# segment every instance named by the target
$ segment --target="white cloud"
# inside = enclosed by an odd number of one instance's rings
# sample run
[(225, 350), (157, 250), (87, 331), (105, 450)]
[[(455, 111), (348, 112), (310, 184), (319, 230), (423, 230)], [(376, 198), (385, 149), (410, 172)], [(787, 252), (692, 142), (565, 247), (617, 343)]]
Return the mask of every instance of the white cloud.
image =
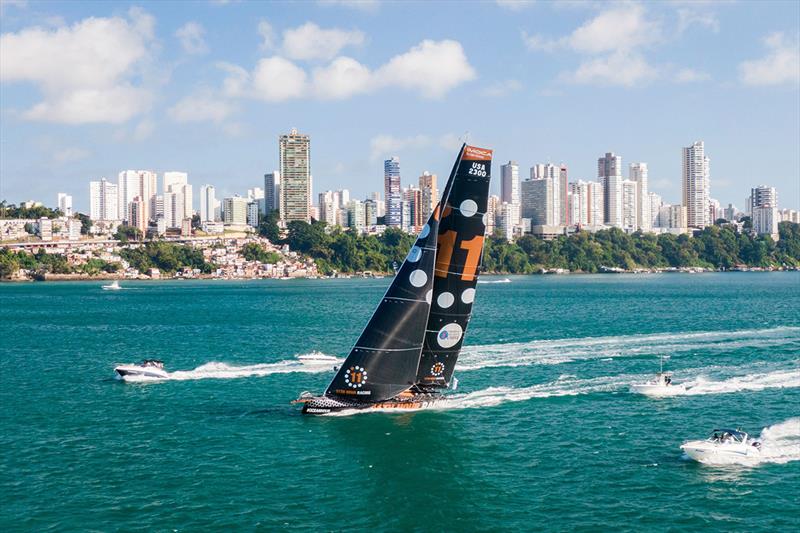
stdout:
[(689, 83), (693, 82), (706, 81), (712, 78), (708, 73), (699, 71), (689, 68), (684, 68), (679, 70), (674, 74), (674, 78), (677, 82), (682, 83)]
[(322, 68), (316, 68), (313, 73), (314, 93), (322, 99), (344, 99), (354, 95), (368, 91), (371, 87), (372, 81), (372, 75), (368, 68), (351, 58), (345, 57), (338, 57), (329, 66)]
[(217, 62), (216, 66), (227, 73), (227, 76), (223, 82), (223, 93), (225, 96), (232, 97), (246, 96), (250, 79), (250, 75), (246, 69), (237, 65), (225, 62)]
[(150, 137), (155, 130), (155, 125), (153, 121), (149, 118), (145, 118), (138, 123), (135, 127), (133, 131), (133, 139), (136, 141), (142, 141)]
[(574, 73), (562, 74), (562, 78), (573, 83), (598, 85), (603, 86), (617, 86), (632, 87), (650, 82), (659, 76), (657, 69), (649, 65), (645, 59), (637, 54), (631, 54), (621, 51), (582, 62)]
[(496, 4), (501, 7), (513, 11), (520, 11), (530, 6), (535, 3), (535, 0), (496, 0)]
[(53, 161), (60, 164), (71, 162), (78, 161), (89, 157), (90, 153), (88, 150), (76, 147), (67, 147), (53, 152), (52, 157)]
[(379, 6), (379, 0), (318, 0), (318, 4), (325, 6), (340, 6), (365, 11), (376, 11)]
[(462, 144), (462, 138), (452, 133), (448, 133), (438, 136), (433, 136), (421, 134), (405, 137), (400, 137), (387, 134), (381, 134), (374, 137), (370, 140), (370, 158), (373, 160), (378, 160), (390, 157), (398, 154), (404, 151), (421, 149), (431, 147), (437, 147), (449, 151), (460, 148)]
[(189, 54), (202, 54), (207, 52), (208, 48), (204, 39), (205, 31), (202, 25), (194, 21), (190, 21), (176, 31), (175, 35), (179, 40), (184, 51)]
[(379, 84), (404, 87), (420, 91), (423, 96), (430, 98), (437, 98), (459, 85), (476, 77), (476, 73), (468, 61), (460, 43), (452, 40), (439, 41), (425, 40), (407, 52), (396, 56), (377, 70), (375, 75)]
[(515, 79), (508, 79), (506, 80), (498, 81), (487, 87), (482, 92), (483, 96), (496, 97), (502, 97), (521, 90), (523, 87), (522, 83)]
[(301, 26), (283, 32), (283, 53), (291, 59), (300, 60), (329, 60), (337, 56), (342, 49), (348, 46), (358, 46), (364, 43), (365, 39), (363, 32), (356, 30), (348, 31), (335, 28), (331, 29), (323, 29), (313, 23), (309, 22)]
[(258, 22), (257, 30), (262, 39), (261, 45), (260, 46), (261, 50), (272, 50), (275, 46), (275, 36), (274, 31), (270, 23), (266, 20), (262, 20)]
[(168, 110), (168, 114), (173, 121), (180, 122), (198, 122), (209, 121), (219, 123), (225, 120), (233, 113), (234, 109), (233, 105), (224, 99), (216, 97), (211, 91), (204, 90), (199, 92), (185, 97), (178, 102)]
[(152, 100), (152, 95), (146, 88), (134, 86), (133, 81), (149, 58), (154, 37), (154, 18), (136, 7), (128, 11), (128, 18), (87, 18), (69, 27), (64, 26), (50, 30), (34, 27), (0, 36), (0, 82), (29, 82), (38, 86), (44, 99), (22, 115), (30, 119), (74, 124), (91, 123), (121, 123), (147, 110)]
[(709, 29), (715, 33), (720, 32), (720, 23), (717, 17), (713, 12), (701, 10), (699, 5), (678, 9), (678, 27), (677, 29), (678, 33), (684, 33), (691, 25), (698, 25)]
[(261, 59), (256, 66), (252, 75), (252, 96), (271, 102), (279, 102), (303, 96), (307, 90), (307, 76), (305, 71), (290, 61), (281, 57), (275, 56)]
[(793, 39), (787, 38), (781, 31), (768, 35), (764, 40), (765, 45), (769, 51), (765, 56), (759, 59), (743, 61), (739, 66), (740, 79), (746, 84), (755, 86), (789, 84), (800, 84), (800, 43), (797, 37)]

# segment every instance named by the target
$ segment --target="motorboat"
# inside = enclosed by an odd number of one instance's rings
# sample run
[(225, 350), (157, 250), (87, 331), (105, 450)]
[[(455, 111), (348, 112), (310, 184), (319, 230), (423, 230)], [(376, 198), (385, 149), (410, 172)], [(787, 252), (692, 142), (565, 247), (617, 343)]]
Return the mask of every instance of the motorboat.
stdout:
[(309, 365), (326, 365), (340, 362), (340, 360), (334, 356), (327, 355), (323, 353), (319, 352), (312, 352), (312, 353), (300, 355), (297, 356), (297, 360), (304, 364)]
[(165, 379), (169, 378), (168, 372), (164, 369), (164, 365), (162, 361), (154, 359), (146, 359), (138, 364), (119, 365), (114, 370), (116, 379), (142, 378), (157, 379)]
[(707, 464), (728, 464), (738, 462), (747, 459), (754, 459), (761, 456), (761, 442), (749, 436), (746, 432), (736, 429), (722, 429), (714, 429), (710, 437), (704, 440), (694, 440), (683, 443), (680, 447), (688, 457), (696, 461)]
[(686, 389), (685, 385), (672, 383), (672, 373), (663, 371), (663, 362), (664, 358), (662, 355), (660, 370), (653, 379), (643, 383), (635, 383), (630, 386), (630, 392), (655, 397), (665, 397), (679, 395), (685, 393)]
[(117, 280), (114, 280), (111, 284), (107, 285), (103, 285), (102, 288), (104, 290), (121, 290), (122, 288)]

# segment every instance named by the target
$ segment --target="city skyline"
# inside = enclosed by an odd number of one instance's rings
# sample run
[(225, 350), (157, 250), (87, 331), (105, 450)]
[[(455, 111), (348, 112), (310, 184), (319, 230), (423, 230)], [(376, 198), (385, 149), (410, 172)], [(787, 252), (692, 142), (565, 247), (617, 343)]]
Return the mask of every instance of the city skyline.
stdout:
[[(452, 151), (468, 130), (470, 142), (495, 148), (496, 161), (518, 160), (522, 171), (539, 162), (568, 165), (570, 181), (595, 180), (595, 159), (611, 149), (629, 161), (648, 162), (649, 188), (671, 203), (681, 202), (681, 148), (701, 138), (712, 156), (712, 195), (723, 204), (741, 205), (753, 184), (768, 183), (780, 190), (783, 207), (800, 208), (800, 145), (797, 64), (798, 5), (790, 3), (713, 5), (704, 3), (554, 5), (539, 3), (514, 10), (492, 3), (470, 4), (454, 11), (445, 4), (433, 4), (424, 17), (393, 4), (371, 3), (371, 10), (324, 4), (278, 5), (266, 10), (245, 2), (226, 5), (196, 4), (190, 16), (170, 4), (3, 4), (2, 116), (0, 154), (0, 197), (17, 203), (29, 199), (49, 202), (50, 190), (73, 194), (77, 211), (88, 211), (84, 184), (132, 168), (187, 172), (195, 185), (214, 183), (219, 199), (261, 184), (264, 173), (280, 169), (273, 140), (295, 127), (315, 140), (312, 162), (314, 193), (348, 187), (358, 198), (380, 188), (383, 161), (397, 154), (403, 165), (402, 185), (410, 185), (424, 171), (446, 176)], [(91, 66), (100, 59), (69, 56), (70, 47), (53, 43), (81, 44), (90, 25), (102, 38), (130, 53), (83, 81), (27, 50), (49, 50), (70, 70)], [(278, 93), (275, 84), (257, 85), (281, 66), (281, 80), (298, 80), (294, 92)], [(79, 107), (87, 90), (109, 98), (109, 106)], [(492, 39), (451, 29), (470, 26), (478, 20)], [(605, 27), (616, 27), (614, 43), (603, 36)], [(157, 78), (158, 97), (144, 87)], [(47, 73), (38, 72), (31, 62), (51, 67)], [(330, 92), (313, 89), (321, 79)], [(334, 77), (339, 67), (347, 76)]]

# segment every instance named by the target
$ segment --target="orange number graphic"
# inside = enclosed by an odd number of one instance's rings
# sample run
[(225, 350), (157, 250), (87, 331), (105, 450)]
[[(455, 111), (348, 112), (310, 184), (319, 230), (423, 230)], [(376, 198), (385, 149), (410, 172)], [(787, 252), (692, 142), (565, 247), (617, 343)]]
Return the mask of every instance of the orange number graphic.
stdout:
[(466, 262), (462, 274), (462, 280), (471, 281), (475, 278), (475, 274), (477, 269), (484, 239), (484, 236), (478, 235), (472, 239), (463, 241), (460, 245), (460, 249), (467, 250)]
[(447, 277), (451, 260), (457, 234), (455, 231), (449, 230), (439, 235), (437, 240), (438, 246), (435, 270), (435, 276), (445, 278)]

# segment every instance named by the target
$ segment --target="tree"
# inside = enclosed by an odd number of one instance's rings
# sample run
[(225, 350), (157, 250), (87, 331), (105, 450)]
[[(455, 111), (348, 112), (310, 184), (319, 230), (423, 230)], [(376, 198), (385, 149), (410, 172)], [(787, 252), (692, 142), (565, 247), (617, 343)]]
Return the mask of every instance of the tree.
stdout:
[(266, 251), (263, 247), (256, 243), (247, 243), (242, 249), (242, 254), (245, 259), (249, 261), (258, 261), (267, 264), (277, 264), (281, 259), (281, 255), (273, 251)]
[(142, 232), (137, 228), (129, 225), (121, 224), (117, 229), (113, 237), (123, 243), (127, 243), (129, 240), (140, 241), (142, 238)]
[(259, 234), (267, 239), (274, 244), (280, 242), (280, 230), (278, 225), (279, 217), (279, 210), (273, 210), (266, 215), (259, 213), (259, 224), (257, 230)]
[(87, 215), (82, 213), (76, 213), (76, 218), (80, 220), (81, 224), (81, 235), (88, 235), (93, 225), (91, 218)]
[(197, 214), (193, 214), (191, 220), (191, 226), (193, 230), (196, 230), (201, 228), (201, 223), (200, 216)]

